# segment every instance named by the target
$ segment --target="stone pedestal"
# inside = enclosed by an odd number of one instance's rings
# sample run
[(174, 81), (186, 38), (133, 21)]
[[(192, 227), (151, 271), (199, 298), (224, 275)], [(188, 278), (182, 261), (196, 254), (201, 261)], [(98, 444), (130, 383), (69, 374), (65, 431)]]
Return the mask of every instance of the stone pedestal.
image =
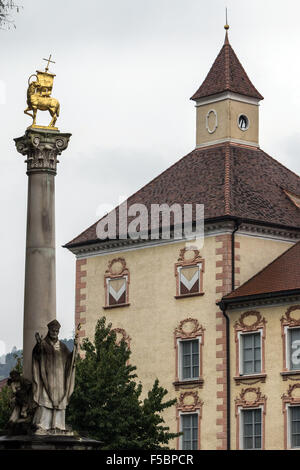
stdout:
[(24, 319), (23, 338), (23, 376), (31, 381), (32, 375), (32, 351), (35, 344), (35, 333), (38, 332), (45, 336), (47, 332), (47, 324), (56, 317), (56, 283), (55, 260), (55, 177), (57, 170), (58, 157), (67, 147), (71, 134), (45, 129), (28, 129), (24, 136), (15, 139), (17, 151), (26, 156), (28, 184), (27, 227), (25, 273)]
[(91, 439), (68, 436), (18, 436), (10, 437), (4, 436), (0, 438), (0, 451), (3, 450), (101, 450), (101, 442)]

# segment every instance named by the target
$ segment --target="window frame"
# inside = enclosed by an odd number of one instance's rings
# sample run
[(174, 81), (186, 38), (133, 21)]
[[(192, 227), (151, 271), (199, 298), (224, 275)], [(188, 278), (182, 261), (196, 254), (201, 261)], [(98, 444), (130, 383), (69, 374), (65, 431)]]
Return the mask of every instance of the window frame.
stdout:
[[(239, 348), (239, 376), (243, 377), (246, 376), (252, 376), (261, 375), (263, 372), (263, 333), (262, 329), (259, 329), (255, 331), (242, 332), (238, 332)], [(244, 337), (248, 335), (255, 335), (257, 334), (261, 335), (260, 336), (260, 363), (261, 367), (259, 372), (245, 373), (244, 372), (244, 344), (243, 346), (244, 341)]]
[[(180, 415), (189, 413), (192, 414), (198, 413), (198, 450), (202, 449), (201, 448), (201, 428), (202, 412), (203, 402), (199, 396), (198, 391), (194, 390), (190, 391), (181, 392), (178, 398), (176, 405), (176, 411), (177, 431), (179, 434), (181, 427), (181, 420)], [(181, 450), (182, 445), (182, 441), (181, 436), (178, 436), (176, 440), (176, 446), (177, 450)]]
[(293, 373), (297, 373), (297, 371), (300, 375), (300, 365), (299, 363), (299, 368), (292, 368), (291, 365), (291, 332), (294, 330), (299, 330), (300, 333), (300, 327), (298, 326), (286, 326), (284, 327), (285, 339), (285, 359), (286, 357), (285, 366), (285, 370)]
[(293, 449), (298, 450), (300, 447), (296, 447), (292, 448), (291, 445), (291, 425), (290, 412), (290, 408), (295, 407), (300, 407), (300, 399), (299, 395), (300, 383), (298, 382), (293, 384), (289, 384), (289, 388), (288, 388), (287, 392), (282, 395), (282, 409), (284, 417), (284, 449)]
[[(200, 262), (196, 264), (186, 265), (182, 265), (177, 267), (179, 283), (178, 288), (178, 296), (188, 296), (195, 295), (203, 293), (202, 290), (201, 274), (202, 270), (202, 263)], [(199, 289), (197, 292), (191, 293), (182, 293), (181, 290), (181, 280), (182, 270), (184, 270), (193, 267), (197, 267), (198, 269), (198, 275)]]
[[(126, 265), (126, 262), (124, 258), (115, 258), (108, 263), (108, 267), (104, 275), (104, 288), (105, 304), (102, 309), (107, 309), (124, 307), (129, 306), (129, 294), (130, 274), (128, 269)], [(126, 286), (125, 287), (125, 302), (120, 303), (110, 304), (109, 299), (109, 282), (118, 279), (125, 279)], [(116, 264), (120, 268), (116, 270)]]
[[(239, 410), (239, 449), (242, 450), (263, 450), (264, 446), (264, 418), (263, 420), (264, 412), (264, 408), (262, 404), (261, 406), (254, 407), (256, 406), (250, 407), (240, 407)], [(261, 445), (260, 448), (245, 449), (244, 446), (244, 413), (248, 411), (254, 411), (256, 410), (260, 410), (261, 423), (261, 433), (260, 437), (261, 441)]]
[(244, 388), (240, 391), (240, 395), (235, 398), (235, 406), (236, 428), (236, 450), (243, 449), (243, 423), (241, 420), (241, 411), (261, 408), (262, 411), (261, 416), (262, 420), (261, 437), (261, 450), (265, 450), (265, 422), (267, 402), (267, 398), (261, 391), (260, 387), (248, 386), (250, 387)]
[[(237, 384), (241, 383), (248, 384), (244, 381), (248, 379), (250, 380), (255, 377), (259, 382), (265, 383), (267, 376), (265, 369), (265, 350), (266, 328), (267, 321), (261, 314), (259, 311), (253, 310), (249, 310), (243, 312), (235, 322), (233, 326), (235, 333), (234, 337), (235, 339), (235, 367), (236, 369), (234, 379)], [(261, 373), (243, 374), (241, 355), (242, 357), (241, 340), (241, 335), (248, 334), (253, 334), (260, 333), (261, 337)]]
[(177, 450), (200, 450), (200, 413), (198, 409), (190, 412), (179, 411), (179, 432), (183, 432), (182, 429), (182, 417), (195, 415), (196, 417), (197, 415), (197, 449), (183, 449), (183, 439), (184, 435), (179, 436), (179, 449)]
[(283, 380), (286, 381), (290, 378), (300, 375), (300, 369), (290, 369), (290, 349), (289, 345), (290, 341), (290, 337), (289, 330), (296, 328), (300, 328), (300, 320), (299, 315), (300, 305), (296, 304), (289, 307), (284, 314), (280, 320), (281, 324), (282, 348), (282, 358), (283, 358), (281, 375)]
[(300, 445), (298, 446), (293, 447), (292, 444), (292, 422), (291, 417), (292, 409), (297, 408), (299, 408), (300, 410), (300, 404), (296, 405), (297, 404), (291, 405), (293, 404), (287, 404), (287, 436), (288, 448), (291, 449), (299, 450), (300, 449)]
[[(122, 275), (124, 276), (111, 277), (107, 277), (106, 280), (106, 306), (111, 307), (120, 306), (124, 305), (128, 303), (127, 300), (128, 280), (128, 276), (126, 275)], [(125, 279), (125, 302), (113, 304), (110, 304), (109, 301), (110, 292), (109, 291), (109, 284), (110, 282), (115, 280), (119, 280), (120, 279)]]
[[(186, 247), (180, 250), (180, 255), (177, 262), (174, 266), (174, 272), (176, 280), (176, 294), (174, 297), (177, 299), (182, 299), (187, 297), (200, 296), (204, 295), (203, 284), (203, 274), (205, 271), (205, 260), (201, 256), (199, 250), (196, 248), (190, 247), (186, 248)], [(191, 292), (184, 294), (181, 293), (181, 272), (182, 268), (190, 268), (198, 266), (199, 274), (199, 292)], [(187, 258), (187, 253), (192, 253), (193, 258)]]
[[(180, 382), (187, 382), (197, 380), (199, 380), (201, 376), (201, 359), (202, 352), (201, 350), (202, 336), (199, 336), (195, 338), (177, 338), (178, 354), (178, 368), (177, 375)], [(183, 378), (183, 365), (182, 348), (182, 344), (186, 342), (192, 342), (197, 340), (198, 344), (198, 376), (196, 377)], [(193, 367), (191, 364), (191, 368)]]
[[(202, 388), (204, 383), (203, 376), (203, 357), (204, 335), (205, 330), (202, 325), (200, 325), (198, 320), (194, 318), (187, 318), (182, 320), (174, 331), (174, 338), (175, 360), (175, 381), (172, 383), (175, 387), (175, 391), (190, 384)], [(199, 345), (199, 377), (191, 379), (182, 379), (182, 372), (181, 345), (180, 343), (184, 341), (190, 341), (193, 340), (197, 340)]]

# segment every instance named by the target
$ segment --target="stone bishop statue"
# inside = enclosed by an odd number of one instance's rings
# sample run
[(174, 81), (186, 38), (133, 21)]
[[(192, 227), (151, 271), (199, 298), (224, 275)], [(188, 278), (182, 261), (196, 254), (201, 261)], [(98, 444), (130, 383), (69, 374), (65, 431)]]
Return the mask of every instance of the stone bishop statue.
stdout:
[(77, 350), (77, 343), (75, 338), (73, 353), (69, 351), (66, 345), (58, 339), (59, 330), (61, 326), (57, 320), (53, 320), (47, 325), (48, 332), (45, 338), (41, 339), (38, 333), (36, 335), (37, 342), (32, 353), (32, 369), (33, 399), (37, 406), (33, 420), (33, 424), (35, 427), (35, 434), (67, 433), (65, 425), (65, 411), (74, 388), (75, 374), (75, 358)]

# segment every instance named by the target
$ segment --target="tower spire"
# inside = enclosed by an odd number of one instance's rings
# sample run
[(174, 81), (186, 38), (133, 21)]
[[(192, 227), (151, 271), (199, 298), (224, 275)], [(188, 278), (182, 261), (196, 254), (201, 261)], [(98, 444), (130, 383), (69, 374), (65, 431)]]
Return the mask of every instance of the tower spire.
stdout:
[(224, 26), (225, 31), (226, 31), (224, 44), (229, 44), (228, 33), (229, 27), (227, 13), (227, 6), (225, 10), (226, 20), (226, 24)]

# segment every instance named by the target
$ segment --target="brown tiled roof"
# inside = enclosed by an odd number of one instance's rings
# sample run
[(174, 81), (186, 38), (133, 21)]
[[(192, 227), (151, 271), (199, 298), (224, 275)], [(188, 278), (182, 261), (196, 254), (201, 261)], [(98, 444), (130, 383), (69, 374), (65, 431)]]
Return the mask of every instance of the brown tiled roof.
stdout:
[(224, 297), (224, 299), (234, 299), (247, 296), (266, 294), (285, 291), (292, 291), (298, 289), (300, 290), (300, 242), (298, 242), (277, 258), (262, 270), (238, 288), (231, 293)]
[(226, 33), (225, 42), (203, 83), (197, 91), (190, 99), (194, 100), (227, 91), (233, 92), (262, 100), (262, 96), (251, 82), (230, 44)]
[[(260, 149), (234, 144), (225, 143), (217, 145), (194, 150), (173, 165), (134, 194), (127, 200), (128, 206), (138, 202), (146, 205), (150, 214), (150, 205), (166, 203), (170, 205), (177, 203), (181, 205), (189, 203), (196, 204), (204, 204), (205, 220), (227, 216), (267, 223), (300, 228), (300, 211), (287, 195), (284, 189), (296, 194), (300, 194), (300, 178)], [(83, 245), (88, 242), (97, 241), (96, 230), (97, 222), (68, 243), (66, 247), (74, 245)]]

